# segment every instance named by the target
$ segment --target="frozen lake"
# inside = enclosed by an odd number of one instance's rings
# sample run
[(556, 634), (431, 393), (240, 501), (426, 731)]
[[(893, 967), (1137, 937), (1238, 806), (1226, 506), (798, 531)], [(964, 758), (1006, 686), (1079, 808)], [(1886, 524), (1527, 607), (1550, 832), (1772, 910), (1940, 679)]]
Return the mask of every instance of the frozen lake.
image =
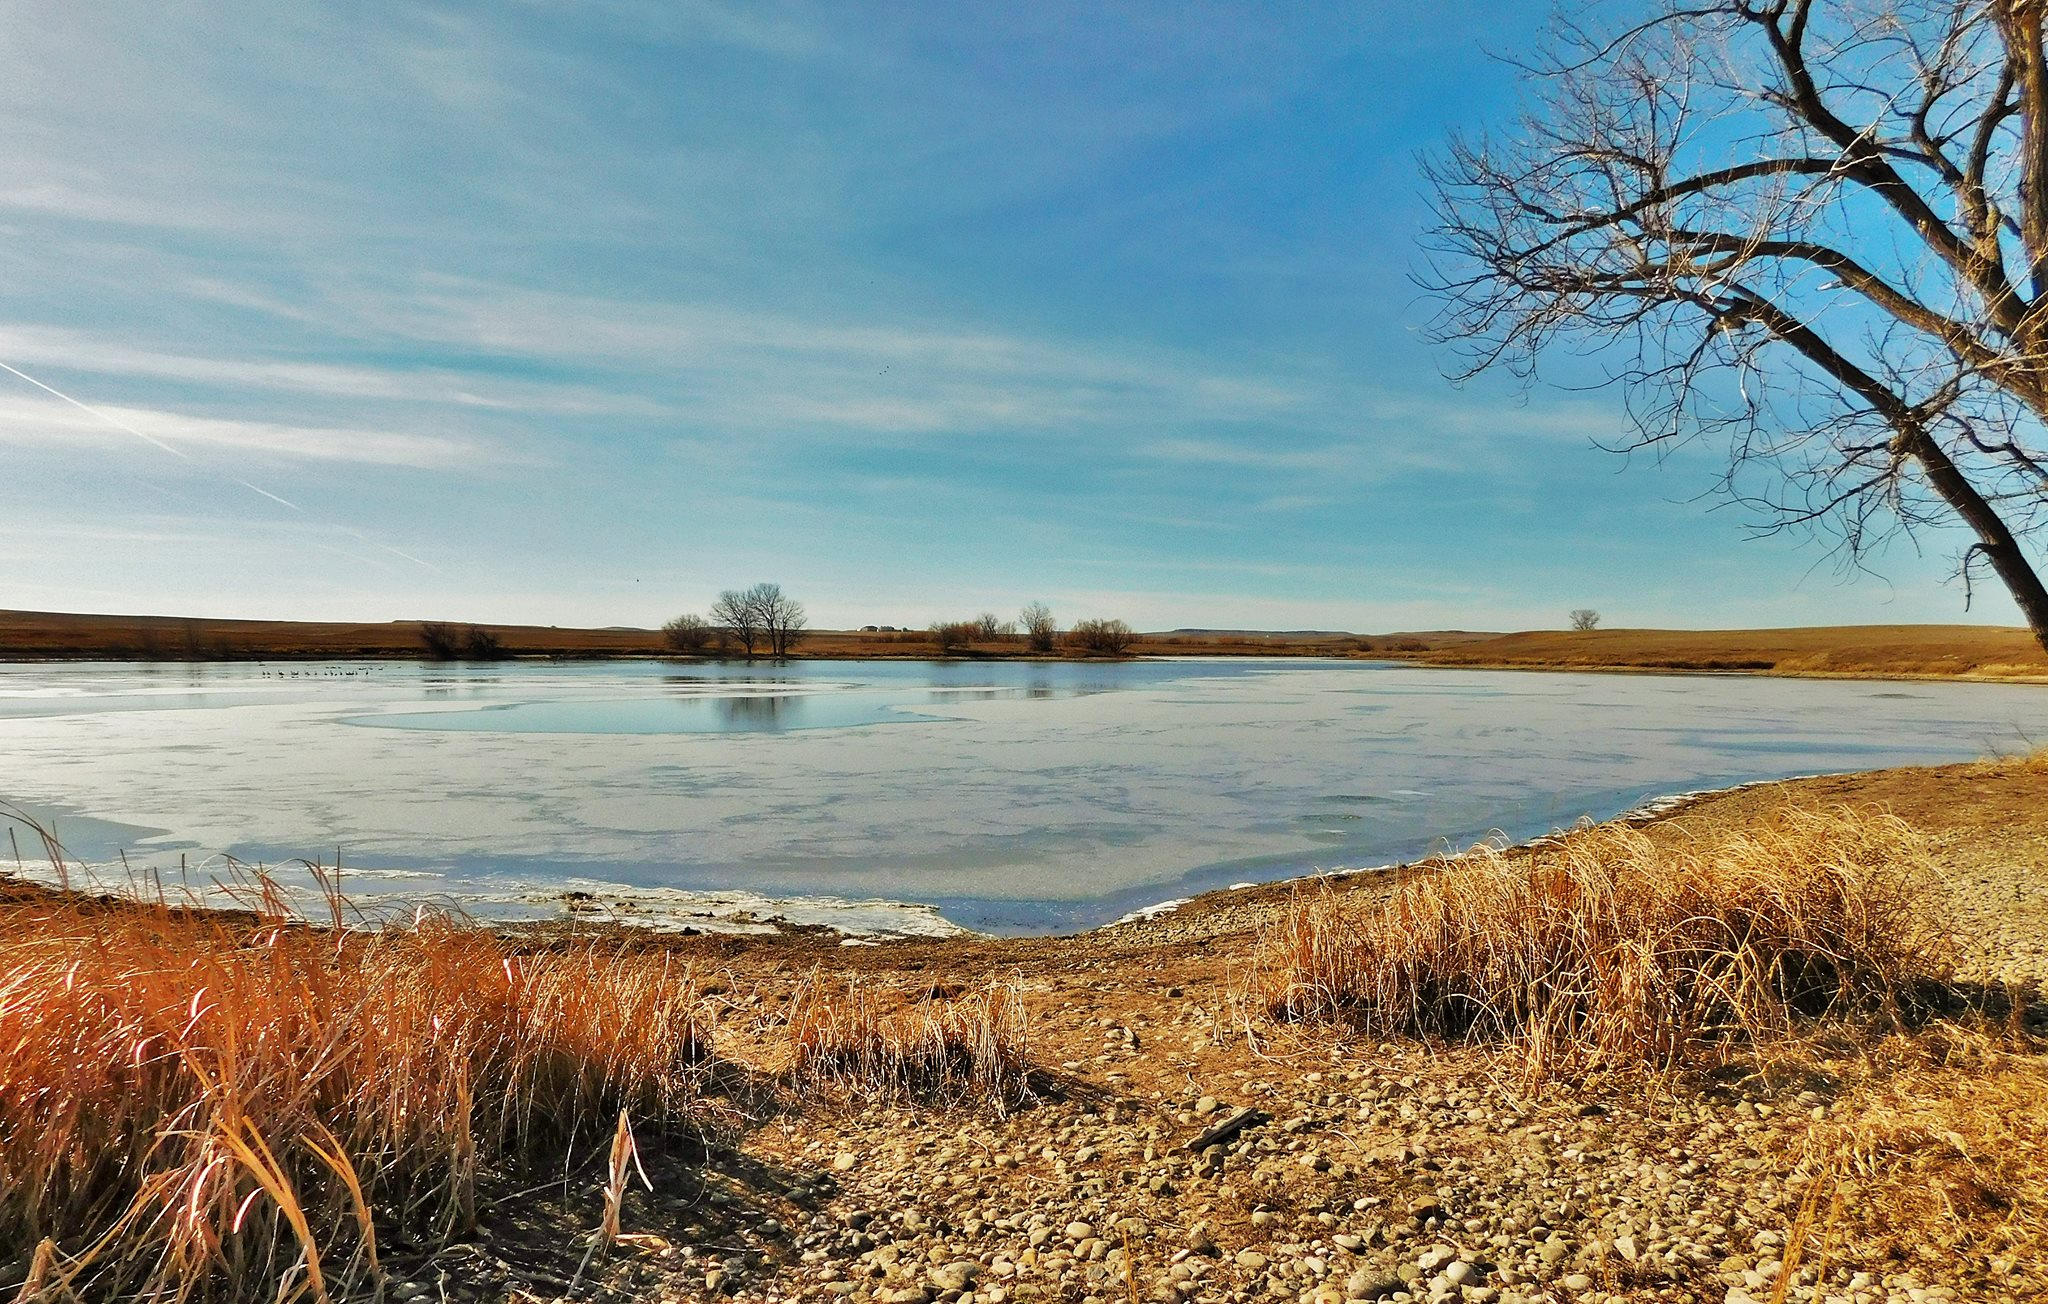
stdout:
[(1357, 662), (1188, 660), (1116, 664), (812, 662), (769, 665), (659, 663), (0, 665), (0, 798), (55, 826), (74, 857), (172, 870), (219, 852), (261, 863), (342, 854), (351, 894), (435, 894), (485, 913), (547, 913), (565, 890), (746, 893), (799, 903), (791, 917), (827, 917), (867, 898), (926, 903), (967, 928), (1040, 932), (1093, 925), (1149, 903), (1231, 883), (1405, 859), (1498, 830), (1517, 838), (1616, 813), (1658, 794), (1795, 774), (1970, 759), (2048, 742), (2048, 690), (2032, 686), (1428, 670)]

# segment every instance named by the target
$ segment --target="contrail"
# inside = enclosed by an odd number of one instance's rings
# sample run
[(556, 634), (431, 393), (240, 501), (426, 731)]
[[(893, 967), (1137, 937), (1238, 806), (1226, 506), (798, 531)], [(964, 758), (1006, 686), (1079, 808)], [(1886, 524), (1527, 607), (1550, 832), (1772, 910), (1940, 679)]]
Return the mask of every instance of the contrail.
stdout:
[(304, 511), (299, 506), (250, 482), (237, 478), (234, 482), (264, 497), (295, 511)]
[[(0, 369), (72, 406), (136, 437), (158, 449), (188, 462), (192, 460), (188, 453), (105, 411), (90, 405), (43, 382), (4, 361), (0, 361)], [(439, 574), (441, 569), (431, 563), (379, 541), (352, 527), (336, 523), (336, 527), (364, 543)], [(295, 512), (306, 514), (300, 506), (272, 492), (239, 477), (229, 477), (235, 484)]]
[(165, 452), (189, 461), (189, 455), (169, 444), (104, 411), (93, 407), (56, 389), (0, 360), (1, 369), (65, 402), (139, 438)]

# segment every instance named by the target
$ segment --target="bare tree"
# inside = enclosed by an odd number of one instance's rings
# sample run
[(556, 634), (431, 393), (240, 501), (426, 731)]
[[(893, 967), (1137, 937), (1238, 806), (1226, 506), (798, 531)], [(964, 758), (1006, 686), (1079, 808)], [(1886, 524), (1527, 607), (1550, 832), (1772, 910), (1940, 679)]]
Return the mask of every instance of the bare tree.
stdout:
[(1601, 614), (1596, 610), (1588, 608), (1573, 609), (1569, 614), (1570, 628), (1575, 631), (1586, 632), (1597, 629), (1602, 619)]
[(758, 616), (772, 655), (778, 658), (785, 657), (807, 631), (807, 617), (803, 605), (785, 594), (778, 584), (762, 583), (754, 586), (744, 595)]
[(1032, 602), (1023, 608), (1020, 614), (1020, 622), (1025, 633), (1030, 650), (1039, 653), (1050, 653), (1056, 649), (1059, 630), (1051, 610), (1044, 603)]
[(703, 650), (712, 638), (712, 627), (704, 617), (691, 613), (685, 613), (664, 624), (662, 628), (667, 641), (675, 650), (685, 653), (695, 653)]
[(984, 612), (978, 617), (975, 623), (977, 637), (983, 642), (1002, 642), (1014, 637), (1017, 631), (1015, 622), (1003, 621), (997, 614)]
[(752, 599), (752, 591), (726, 590), (720, 593), (711, 610), (711, 620), (730, 633), (731, 637), (739, 643), (746, 658), (752, 660), (764, 635), (763, 620)]
[(1628, 394), (1632, 431), (1623, 448), (1658, 450), (1702, 435), (1726, 442), (1730, 455), (1719, 489), (1751, 508), (1761, 531), (1806, 527), (1832, 537), (1855, 567), (1897, 531), (1960, 521), (1975, 537), (1957, 560), (1968, 604), (1972, 579), (1988, 564), (2048, 648), (2048, 593), (2025, 547), (2048, 518), (2048, 72), (2038, 0), (1639, 0), (1610, 21), (1595, 2), (1560, 20), (1550, 52), (1528, 66), (1538, 88), (1527, 113), (1502, 135), (1458, 138), (1430, 168), (1439, 219), (1428, 285), (1444, 297), (1436, 335), (1463, 348), (1461, 375), (1499, 366), (1532, 377), (1537, 355), (1558, 342), (1585, 347)]

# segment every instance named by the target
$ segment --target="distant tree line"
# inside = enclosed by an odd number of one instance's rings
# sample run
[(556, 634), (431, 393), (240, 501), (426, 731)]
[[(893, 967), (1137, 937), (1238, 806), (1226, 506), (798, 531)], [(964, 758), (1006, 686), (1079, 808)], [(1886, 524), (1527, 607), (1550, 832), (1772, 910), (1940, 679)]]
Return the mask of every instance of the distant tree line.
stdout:
[(1047, 655), (1059, 651), (1063, 642), (1067, 650), (1087, 655), (1120, 656), (1127, 653), (1138, 637), (1127, 623), (1119, 619), (1094, 619), (1080, 621), (1063, 637), (1051, 610), (1042, 603), (1034, 602), (1025, 607), (1016, 621), (1006, 621), (989, 612), (971, 620), (933, 622), (927, 633), (940, 652), (951, 656), (981, 645), (1023, 642), (1030, 652)]
[[(707, 615), (686, 612), (663, 625), (664, 639), (677, 653), (786, 657), (808, 632), (805, 608), (774, 583), (762, 583), (745, 590), (726, 590), (720, 594)], [(1087, 656), (1125, 656), (1139, 637), (1123, 619), (1083, 619), (1063, 634), (1050, 608), (1041, 602), (1031, 602), (1012, 620), (987, 611), (971, 619), (934, 621), (923, 634), (942, 655), (954, 656), (982, 647), (1020, 644), (1031, 653), (1048, 656), (1062, 651)]]

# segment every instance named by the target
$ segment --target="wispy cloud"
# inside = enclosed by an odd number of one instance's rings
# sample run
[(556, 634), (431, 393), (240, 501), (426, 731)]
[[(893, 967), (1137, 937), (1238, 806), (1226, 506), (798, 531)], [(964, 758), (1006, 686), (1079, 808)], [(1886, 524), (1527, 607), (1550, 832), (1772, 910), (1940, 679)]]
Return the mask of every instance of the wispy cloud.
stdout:
[(142, 347), (104, 334), (46, 325), (0, 324), (0, 360), (100, 376), (149, 378), (189, 385), (327, 396), (347, 399), (480, 408), (522, 413), (660, 416), (667, 410), (663, 405), (627, 394), (569, 383), (522, 382), (478, 373), (430, 366), (376, 367), (313, 361), (212, 356)]
[(1152, 441), (1135, 450), (1138, 456), (1151, 460), (1189, 465), (1334, 474), (1355, 472), (1371, 459), (1371, 453), (1355, 443), (1302, 449), (1279, 449), (1260, 446), (1251, 442), (1178, 438)]
[[(1050, 597), (1101, 590), (1101, 613), (1162, 620), (1175, 606), (1219, 623), (1389, 623), (1402, 609), (1346, 606), (1329, 595), (1381, 590), (1429, 606), (1380, 570), (1471, 607), (1525, 600), (1494, 577), (1533, 551), (1521, 529), (1621, 570), (1689, 575), (1739, 531), (1732, 519), (1647, 531), (1583, 449), (1621, 428), (1610, 400), (1447, 389), (1404, 325), (1399, 268), (1414, 240), (1411, 153), (1507, 81), (1469, 34), (1519, 40), (1539, 7), (1459, 0), (1261, 10), (1218, 4), (857, 7), (806, 0), (612, 0), (374, 6), (18, 0), (0, 29), (1, 358), (191, 456), (193, 467), (0, 375), (0, 553), (34, 555), (28, 511), (86, 520), (163, 508), (292, 519), (289, 527), (44, 548), (77, 589), (159, 597), (167, 570), (189, 571), (185, 589), (274, 611), (402, 593), (410, 615), (515, 592), (530, 619), (659, 620), (671, 611), (612, 609), (655, 562), (667, 588), (821, 575), (814, 612), (895, 592), (899, 619), (992, 585)], [(389, 559), (341, 530), (306, 535), (317, 516), (466, 572), (441, 584), (406, 566), (404, 584), (322, 549)], [(1119, 570), (1144, 573), (1143, 593), (1112, 593)], [(1458, 538), (1432, 528), (1456, 504)], [(1632, 502), (1683, 492), (1653, 481)]]
[[(437, 435), (372, 429), (322, 427), (207, 417), (160, 409), (98, 404), (97, 409), (179, 451), (224, 451), (272, 460), (294, 459), (428, 469), (475, 465), (492, 460), (490, 452), (467, 440)], [(0, 445), (41, 446), (78, 449), (130, 443), (134, 436), (85, 411), (43, 397), (0, 394)]]

